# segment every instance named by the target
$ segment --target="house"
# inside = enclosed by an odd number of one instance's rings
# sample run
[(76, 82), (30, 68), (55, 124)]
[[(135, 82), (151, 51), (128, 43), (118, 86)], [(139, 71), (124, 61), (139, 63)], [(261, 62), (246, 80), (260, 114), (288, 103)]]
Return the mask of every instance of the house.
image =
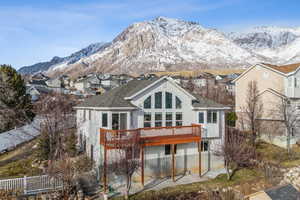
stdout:
[[(289, 99), (292, 105), (298, 106), (300, 98), (300, 73), (299, 71), (300, 63), (293, 64), (280, 66), (262, 63), (252, 66), (242, 73), (239, 77), (234, 80), (235, 86), (235, 107), (238, 118), (242, 120), (243, 114), (243, 107), (245, 107), (245, 103), (247, 98), (247, 90), (249, 82), (256, 81), (260, 99), (263, 105), (263, 111), (261, 119), (265, 124), (278, 123), (271, 126), (275, 127), (274, 125), (279, 126), (276, 129), (277, 134), (270, 137), (273, 141), (268, 141), (280, 146), (286, 147), (286, 130), (282, 127), (282, 123), (278, 113), (278, 107), (282, 101), (282, 98)], [(299, 138), (299, 134), (294, 134), (291, 140), (291, 144), (295, 144)], [(237, 125), (240, 127), (244, 126), (239, 119)], [(296, 129), (295, 133), (300, 130)], [(268, 135), (263, 134), (264, 137)]]
[(91, 85), (90, 83), (86, 77), (82, 77), (84, 78), (80, 78), (75, 82), (74, 83), (74, 88), (77, 88), (75, 89), (83, 93), (88, 87), (89, 89)]
[(48, 80), (47, 79), (46, 83), (48, 87), (53, 88), (61, 88), (62, 86), (62, 82), (60, 78), (53, 78)]
[[(170, 77), (157, 78), (141, 80), (134, 79), (126, 84), (111, 90), (102, 95), (91, 97), (75, 107), (77, 115), (77, 120), (79, 144), (95, 162), (96, 167), (103, 166), (106, 162), (107, 146), (112, 132), (118, 135), (122, 138), (122, 133), (127, 133), (138, 134), (143, 142), (144, 155), (140, 159), (144, 158), (142, 170), (142, 184), (145, 177), (164, 176), (181, 172), (190, 173), (198, 173), (202, 175), (207, 171), (223, 168), (224, 162), (222, 158), (215, 156), (212, 152), (222, 143), (225, 129), (225, 112), (228, 108), (212, 101), (190, 93), (181, 87)], [(176, 159), (175, 163), (176, 169), (172, 167), (171, 161), (173, 157), (171, 154), (171, 147), (176, 148)]]
[(38, 100), (40, 96), (44, 94), (45, 95), (51, 93), (51, 89), (50, 91), (47, 87), (37, 86), (27, 86), (26, 89), (26, 94), (29, 94), (31, 96), (31, 100), (34, 101)]
[(248, 200), (299, 200), (300, 198), (300, 193), (293, 185), (289, 184), (281, 186), (279, 186), (263, 191), (258, 192), (247, 196), (245, 199)]

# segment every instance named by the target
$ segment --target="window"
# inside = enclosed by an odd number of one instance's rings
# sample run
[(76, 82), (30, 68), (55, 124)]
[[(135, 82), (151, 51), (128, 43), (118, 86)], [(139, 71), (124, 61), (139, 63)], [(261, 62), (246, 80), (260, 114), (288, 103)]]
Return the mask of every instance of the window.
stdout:
[(86, 136), (84, 136), (83, 143), (83, 152), (86, 152)]
[(155, 94), (155, 108), (162, 108), (162, 92), (158, 92), (156, 93)]
[(207, 114), (207, 123), (217, 123), (217, 111), (208, 111)]
[(176, 98), (176, 109), (181, 109), (182, 107), (182, 101), (176, 96), (175, 100)]
[(155, 113), (155, 127), (162, 127), (162, 113)]
[(172, 93), (166, 92), (165, 95), (166, 95), (165, 98), (165, 105), (167, 109), (171, 109), (172, 107)]
[[(171, 150), (171, 145), (169, 144), (167, 145), (165, 145), (165, 155), (170, 155), (172, 153)], [(176, 155), (177, 150), (177, 146), (175, 143), (174, 148), (174, 152)]]
[(93, 145), (89, 146), (91, 147), (90, 151), (92, 151), (90, 153), (91, 157), (91, 161), (95, 160), (94, 159), (94, 146)]
[(176, 113), (176, 126), (182, 126), (182, 113)]
[(174, 120), (172, 120), (173, 118), (172, 114), (173, 116), (172, 112), (167, 112), (166, 115), (166, 127), (170, 127), (173, 126), (173, 125), (172, 121)]
[(151, 113), (144, 113), (144, 127), (151, 127)]
[(203, 124), (204, 122), (204, 112), (199, 112), (198, 117), (199, 115), (198, 122), (198, 123)]
[(151, 107), (151, 96), (149, 96), (144, 102), (144, 108), (146, 109), (150, 109)]
[(112, 116), (112, 129), (115, 130), (119, 130), (119, 113), (113, 113)]
[(102, 127), (107, 127), (108, 125), (108, 114), (106, 113), (102, 113)]
[(208, 141), (201, 141), (201, 151), (208, 151), (209, 144)]
[(83, 110), (83, 121), (86, 121), (86, 110)]
[(91, 120), (91, 110), (89, 110), (89, 120)]
[(81, 149), (83, 146), (83, 139), (82, 130), (80, 130), (79, 139), (79, 145)]

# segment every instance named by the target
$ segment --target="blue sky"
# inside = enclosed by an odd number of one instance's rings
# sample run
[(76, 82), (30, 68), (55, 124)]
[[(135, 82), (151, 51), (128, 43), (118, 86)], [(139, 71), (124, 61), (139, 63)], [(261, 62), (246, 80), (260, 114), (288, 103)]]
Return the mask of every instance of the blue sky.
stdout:
[(94, 42), (109, 41), (129, 25), (135, 22), (150, 20), (158, 16), (162, 16), (183, 19), (197, 22), (206, 27), (218, 29), (222, 31), (240, 31), (255, 26), (267, 25), (286, 26), (300, 26), (300, 14), (299, 10), (300, 4), (300, 0), (290, 0), (286, 1), (280, 0), (50, 0), (8, 0), (0, 0), (0, 43), (1, 47), (0, 56), (0, 63), (10, 64), (17, 68), (26, 65), (30, 65), (37, 62), (49, 60), (54, 56), (66, 56)]

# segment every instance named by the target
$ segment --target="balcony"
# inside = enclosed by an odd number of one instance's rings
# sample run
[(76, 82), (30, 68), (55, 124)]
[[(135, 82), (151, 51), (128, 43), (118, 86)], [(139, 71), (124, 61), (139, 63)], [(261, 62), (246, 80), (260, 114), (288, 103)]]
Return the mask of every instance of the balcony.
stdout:
[(187, 126), (161, 127), (142, 128), (127, 130), (113, 130), (100, 128), (100, 144), (105, 146), (106, 148), (111, 149), (118, 148), (118, 144), (125, 144), (129, 142), (133, 138), (137, 139), (144, 146), (152, 146), (170, 144), (177, 144), (195, 142), (201, 142), (201, 125), (191, 124), (193, 125)]
[(172, 178), (175, 183), (175, 152), (174, 148), (175, 144), (189, 143), (193, 142), (197, 142), (199, 157), (198, 163), (199, 169), (199, 176), (201, 176), (201, 144), (200, 146), (201, 138), (201, 125), (193, 124), (189, 126), (161, 127), (142, 128), (127, 130), (118, 130), (100, 129), (100, 144), (104, 146), (103, 177), (104, 183), (104, 191), (107, 191), (107, 163), (108, 161), (107, 150), (112, 149), (120, 149), (137, 143), (132, 143), (133, 141), (141, 144), (140, 154), (141, 164), (141, 182), (144, 187), (144, 146), (153, 146), (170, 144), (172, 147), (172, 158)]

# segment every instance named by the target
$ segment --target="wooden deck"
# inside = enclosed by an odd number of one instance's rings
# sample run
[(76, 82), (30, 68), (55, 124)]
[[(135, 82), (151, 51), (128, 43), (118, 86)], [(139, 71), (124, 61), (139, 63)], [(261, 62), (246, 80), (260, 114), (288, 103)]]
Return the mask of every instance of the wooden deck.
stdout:
[(198, 150), (199, 156), (199, 176), (201, 176), (201, 125), (193, 124), (189, 126), (161, 127), (142, 128), (127, 130), (120, 130), (100, 129), (100, 144), (104, 146), (104, 164), (103, 162), (104, 169), (103, 171), (104, 191), (107, 191), (107, 164), (108, 160), (107, 151), (124, 147), (124, 146), (129, 145), (133, 138), (137, 140), (141, 146), (140, 152), (141, 166), (141, 182), (144, 187), (144, 148), (148, 146), (171, 145), (172, 161), (172, 178), (175, 183), (175, 144), (192, 143), (197, 143)]
[(104, 146), (108, 149), (112, 149), (117, 148), (119, 144), (126, 144), (132, 136), (139, 138), (141, 145), (146, 146), (153, 146), (171, 144), (177, 144), (195, 142), (201, 142), (201, 125), (192, 125), (190, 126), (186, 126), (164, 127), (158, 127), (144, 128), (125, 130), (113, 130), (100, 128), (100, 144)]

